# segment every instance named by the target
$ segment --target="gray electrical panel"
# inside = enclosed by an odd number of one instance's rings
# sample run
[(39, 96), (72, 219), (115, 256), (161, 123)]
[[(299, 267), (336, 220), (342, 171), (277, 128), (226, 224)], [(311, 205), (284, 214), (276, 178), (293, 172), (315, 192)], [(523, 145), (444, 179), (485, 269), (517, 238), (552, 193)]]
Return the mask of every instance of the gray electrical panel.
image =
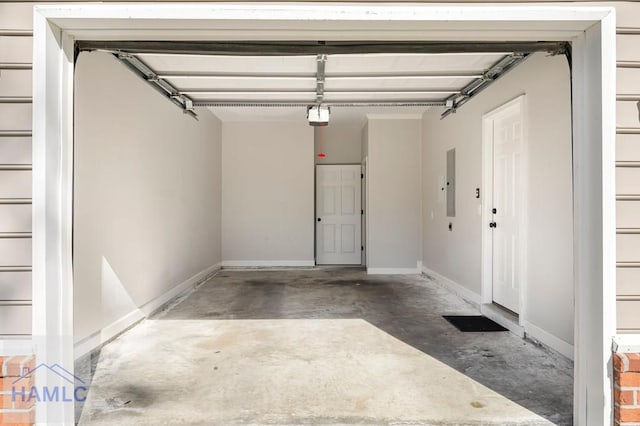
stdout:
[(447, 217), (455, 217), (455, 149), (449, 149), (446, 154), (446, 195)]

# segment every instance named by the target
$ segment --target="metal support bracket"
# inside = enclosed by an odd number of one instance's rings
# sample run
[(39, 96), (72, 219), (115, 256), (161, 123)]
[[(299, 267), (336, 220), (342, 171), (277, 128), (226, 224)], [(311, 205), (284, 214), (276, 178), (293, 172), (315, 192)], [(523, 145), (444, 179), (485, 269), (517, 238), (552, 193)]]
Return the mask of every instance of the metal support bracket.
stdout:
[(181, 93), (167, 81), (159, 77), (156, 72), (138, 57), (133, 54), (125, 52), (112, 52), (114, 56), (140, 77), (150, 84), (156, 90), (163, 95), (187, 114), (197, 120), (197, 115), (194, 110), (193, 101), (187, 96)]
[(325, 83), (325, 71), (327, 58), (327, 54), (317, 54), (317, 62), (316, 85), (316, 101), (318, 105), (322, 103), (324, 97)]
[(445, 110), (441, 115), (442, 120), (451, 114), (455, 113), (457, 109), (469, 101), (479, 93), (488, 87), (496, 80), (504, 75), (510, 70), (525, 60), (531, 54), (527, 53), (516, 52), (505, 56), (484, 72), (482, 76), (473, 80), (458, 92), (445, 99)]

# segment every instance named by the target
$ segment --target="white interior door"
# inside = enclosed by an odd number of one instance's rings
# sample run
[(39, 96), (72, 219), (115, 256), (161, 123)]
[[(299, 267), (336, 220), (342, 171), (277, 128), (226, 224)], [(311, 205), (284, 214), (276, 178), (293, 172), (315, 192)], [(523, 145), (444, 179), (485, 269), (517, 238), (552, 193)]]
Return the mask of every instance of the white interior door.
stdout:
[(361, 264), (361, 165), (316, 165), (316, 264), (348, 264), (357, 265)]
[(493, 199), (492, 220), (491, 224), (493, 244), (492, 277), (492, 293), (494, 302), (514, 312), (519, 314), (520, 286), (520, 265), (521, 237), (519, 232), (521, 216), (521, 201), (522, 193), (520, 180), (522, 135), (523, 130), (521, 107), (520, 102), (515, 102), (513, 105), (498, 113), (493, 121)]

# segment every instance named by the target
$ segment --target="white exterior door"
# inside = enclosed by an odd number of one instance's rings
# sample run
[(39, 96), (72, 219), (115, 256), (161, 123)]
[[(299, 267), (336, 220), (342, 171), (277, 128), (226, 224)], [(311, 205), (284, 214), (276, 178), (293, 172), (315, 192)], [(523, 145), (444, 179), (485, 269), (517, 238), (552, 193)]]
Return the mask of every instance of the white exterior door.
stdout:
[(521, 152), (523, 127), (520, 101), (499, 112), (493, 120), (493, 197), (492, 220), (490, 224), (493, 242), (492, 278), (493, 301), (498, 304), (514, 312), (519, 314), (520, 286), (520, 273), (521, 237), (519, 232), (521, 216), (521, 199), (522, 195), (520, 175), (522, 157)]
[(345, 264), (360, 265), (362, 259), (361, 240), (361, 165), (317, 165), (316, 170), (316, 264)]

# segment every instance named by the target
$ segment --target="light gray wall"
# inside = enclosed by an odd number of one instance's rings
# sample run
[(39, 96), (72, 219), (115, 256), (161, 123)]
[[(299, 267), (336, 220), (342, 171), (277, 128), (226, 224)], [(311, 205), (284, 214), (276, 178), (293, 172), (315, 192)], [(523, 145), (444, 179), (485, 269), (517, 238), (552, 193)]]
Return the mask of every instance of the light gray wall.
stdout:
[(332, 122), (327, 126), (314, 128), (315, 153), (322, 151), (326, 154), (326, 158), (321, 158), (315, 157), (316, 164), (359, 164), (361, 160), (362, 130), (362, 122), (357, 119), (352, 121)]
[(415, 269), (421, 258), (421, 120), (417, 118), (407, 119), (399, 115), (397, 118), (381, 118), (369, 117), (365, 132), (367, 139), (365, 146), (368, 158), (367, 182), (368, 186), (368, 243), (367, 264), (368, 268)]
[(75, 122), (74, 252), (74, 307), (76, 340), (82, 339), (110, 324), (165, 293), (192, 276), (221, 261), (221, 122), (206, 109), (199, 110), (199, 122), (184, 114), (111, 56), (104, 53), (82, 53), (79, 58), (76, 71)]
[(223, 127), (223, 168), (222, 219), (223, 224), (222, 239), (222, 254), (224, 262), (275, 262), (284, 265), (292, 261), (314, 262), (314, 153), (313, 130), (304, 119), (293, 122), (224, 122)]
[[(424, 114), (423, 139), (423, 181), (424, 225), (423, 248), (425, 266), (478, 294), (481, 292), (481, 231), (486, 224), (481, 223), (480, 200), (475, 198), (475, 188), (482, 188), (482, 115), (522, 94), (526, 94), (525, 115), (529, 165), (527, 196), (528, 210), (528, 222), (526, 226), (528, 237), (526, 310), (529, 322), (568, 343), (573, 343), (573, 290), (571, 137), (570, 77), (566, 59), (562, 56), (548, 57), (543, 54), (535, 54), (453, 115), (441, 121), (439, 108)], [(446, 218), (445, 203), (437, 203), (437, 177), (445, 174), (446, 149), (456, 148), (456, 218)], [(453, 232), (448, 231), (447, 224), (453, 222)]]

